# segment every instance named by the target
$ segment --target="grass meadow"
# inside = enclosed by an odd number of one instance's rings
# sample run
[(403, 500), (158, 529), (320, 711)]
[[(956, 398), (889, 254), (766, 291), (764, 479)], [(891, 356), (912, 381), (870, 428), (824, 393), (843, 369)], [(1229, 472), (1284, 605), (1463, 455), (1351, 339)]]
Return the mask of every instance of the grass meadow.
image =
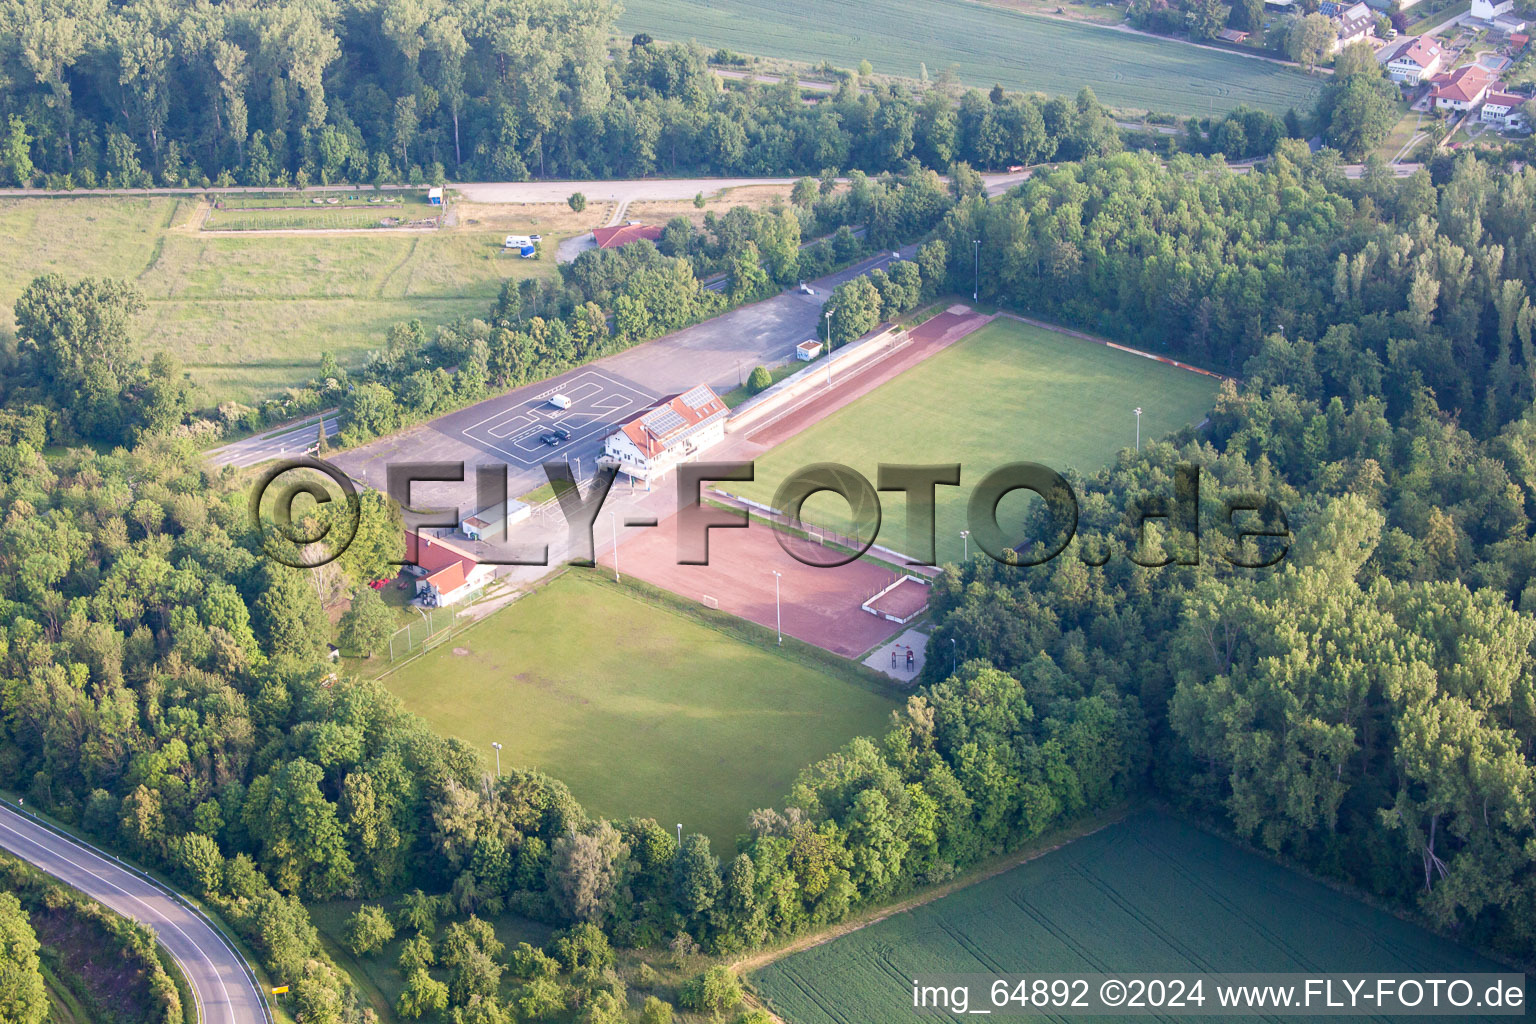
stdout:
[(884, 733), (896, 697), (831, 656), (797, 645), (775, 648), (772, 634), (720, 613), (683, 611), (679, 602), (641, 585), (616, 584), (601, 571), (572, 570), (475, 625), (384, 679), (385, 685), (440, 733), (470, 742), (493, 764), (491, 742), (503, 742), (502, 764), (536, 767), (565, 782), (588, 810), (611, 817), (642, 816), (708, 835), (717, 850), (729, 851), (750, 810), (782, 802), (800, 769), (858, 735)]
[[(1202, 420), (1213, 405), (1219, 381), (1067, 335), (1001, 317), (757, 459), (754, 483), (721, 486), (767, 504), (786, 475), (811, 464), (826, 461), (848, 464), (874, 483), (879, 463), (961, 463), (961, 486), (937, 488), (937, 551), (940, 563), (962, 559), (967, 500), (974, 485), (994, 467), (1017, 461), (1039, 462), (1063, 473), (1072, 468), (1089, 474), (1108, 464), (1120, 449), (1135, 444), (1135, 407), (1142, 406), (1141, 437), (1147, 441)], [(835, 495), (821, 494), (805, 502), (803, 520), (850, 533), (847, 503)], [(882, 495), (881, 543), (899, 550), (907, 549), (905, 503), (899, 494)], [(998, 519), (1005, 529), (1022, 521), (1031, 498), (1019, 491), (1002, 499)]]
[(724, 47), (746, 53), (853, 68), (867, 58), (877, 72), (917, 78), (925, 65), (930, 78), (952, 68), (961, 82), (984, 90), (998, 82), (1008, 89), (1071, 96), (1090, 85), (1101, 101), (1118, 108), (1200, 116), (1223, 113), (1241, 104), (1281, 114), (1291, 107), (1304, 114), (1315, 105), (1320, 80), (1291, 67), (1220, 50), (1035, 15), (967, 0), (646, 0), (627, 0), (618, 23), (626, 35), (645, 31), (662, 40), (696, 40), (708, 48)]
[[(134, 327), (147, 353), (164, 348), (181, 359), (203, 390), (202, 400), (253, 402), (312, 377), (323, 351), (332, 351), (345, 364), (358, 366), (391, 324), (416, 316), (432, 324), (487, 311), (506, 278), (554, 274), (553, 246), (540, 262), (507, 257), (500, 250), (507, 223), (538, 224), (538, 206), (519, 209), (520, 216), (473, 223), (473, 206), (463, 226), (442, 231), (226, 235), (198, 232), (202, 204), (193, 198), (82, 197), (0, 200), (0, 333), (12, 330), (11, 304), (38, 274), (58, 272), (71, 279), (109, 275), (136, 283), (148, 303)], [(316, 215), (349, 217), (349, 210)]]
[(894, 1024), (934, 1019), (911, 1010), (912, 980), (939, 974), (1101, 973), (1106, 972), (1401, 972), (1496, 971), (1505, 969), (1460, 946), (1160, 812), (1145, 810), (981, 883), (768, 965), (751, 976), (757, 991), (788, 1024)]

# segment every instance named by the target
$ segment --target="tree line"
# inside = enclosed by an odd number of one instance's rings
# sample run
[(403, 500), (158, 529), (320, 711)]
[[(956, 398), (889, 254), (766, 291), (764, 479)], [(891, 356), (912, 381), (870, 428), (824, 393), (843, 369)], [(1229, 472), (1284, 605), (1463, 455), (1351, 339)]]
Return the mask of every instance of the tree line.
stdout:
[[(1536, 731), (1531, 538), (1536, 535), (1531, 458), (1536, 369), (1532, 211), (1536, 173), (1497, 173), (1468, 155), (1405, 180), (1373, 174), (1348, 182), (1329, 156), (1283, 147), (1270, 168), (1241, 177), (1216, 164), (1181, 157), (1165, 169), (1133, 156), (1088, 163), (1037, 177), (999, 204), (957, 207), (941, 234), (956, 239), (982, 233), (984, 295), (1240, 375), (1244, 383), (1225, 387), (1205, 431), (1186, 430), (1073, 481), (1083, 513), (1075, 548), (1043, 568), (1004, 567), (983, 558), (949, 568), (935, 591), (940, 624), (931, 641), (1018, 676), (1027, 692), (1035, 675), (1138, 694), (1153, 750), (1154, 791), (1263, 848), (1421, 914), (1431, 925), (1527, 962), (1536, 952), (1531, 910), (1536, 904)], [(1200, 465), (1203, 521), (1222, 522), (1224, 500), (1249, 492), (1274, 496), (1286, 512), (1294, 543), (1276, 571), (1233, 570), (1220, 556), (1227, 541), (1211, 529), (1195, 537), (1173, 522), (1143, 561), (1173, 560), (1152, 570), (1118, 557), (1095, 569), (1083, 558), (1141, 543), (1132, 514), (1149, 495), (1173, 495), (1178, 464)], [(949, 666), (929, 664), (926, 679), (938, 681)]]
[(816, 174), (827, 168), (897, 171), (911, 158), (938, 169), (959, 158), (985, 168), (1097, 154), (1119, 145), (1113, 124), (1096, 103), (965, 93), (946, 81), (921, 95), (843, 74), (836, 94), (807, 101), (793, 77), (776, 86), (723, 89), (698, 46), (657, 44), (645, 37), (611, 48), (616, 7), (607, 0), (507, 4), (491, 0), (391, 0), (384, 4), (167, 5), (146, 0), (111, 6), (62, 0), (10, 0), (0, 7), (0, 75), (9, 85), (0, 98), (0, 171), (10, 184), (35, 183), (52, 187), (257, 185), (489, 179), (635, 177), (657, 174)]

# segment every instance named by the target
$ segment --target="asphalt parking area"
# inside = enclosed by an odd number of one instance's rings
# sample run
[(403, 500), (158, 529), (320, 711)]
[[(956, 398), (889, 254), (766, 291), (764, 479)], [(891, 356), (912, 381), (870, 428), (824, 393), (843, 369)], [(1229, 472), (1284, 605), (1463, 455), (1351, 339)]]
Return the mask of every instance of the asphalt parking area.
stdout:
[[(462, 429), (462, 435), (476, 445), (503, 455), (511, 464), (531, 469), (611, 430), (614, 425), (628, 419), (654, 404), (657, 398), (596, 369), (588, 369), (548, 387), (517, 405), (499, 411)], [(554, 428), (564, 428), (571, 436), (559, 444), (544, 443), (542, 436)], [(570, 408), (562, 410), (549, 403), (555, 394), (562, 394), (571, 400)]]

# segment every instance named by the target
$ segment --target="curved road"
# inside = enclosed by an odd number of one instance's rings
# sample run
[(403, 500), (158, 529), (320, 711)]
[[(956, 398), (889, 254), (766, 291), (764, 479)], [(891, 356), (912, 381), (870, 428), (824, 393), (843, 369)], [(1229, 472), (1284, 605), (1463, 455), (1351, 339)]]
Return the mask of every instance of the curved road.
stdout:
[(194, 992), (200, 1024), (266, 1024), (270, 1020), (265, 1003), (242, 958), (203, 917), (156, 884), (115, 861), (53, 831), (5, 805), (0, 805), (0, 846), (119, 913), (152, 928), (160, 942), (180, 966)]

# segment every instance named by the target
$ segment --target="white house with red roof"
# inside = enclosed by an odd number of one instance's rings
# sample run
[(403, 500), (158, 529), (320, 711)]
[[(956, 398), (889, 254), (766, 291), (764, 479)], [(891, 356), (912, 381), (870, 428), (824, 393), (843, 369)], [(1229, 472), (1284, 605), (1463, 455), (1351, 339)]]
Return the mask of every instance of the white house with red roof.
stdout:
[(492, 577), (493, 571), (490, 566), (481, 565), (475, 555), (443, 538), (424, 535), (408, 529), (406, 533), (406, 559), (414, 564), (417, 577), (416, 594), (422, 605), (429, 607), (448, 605), (464, 599), (481, 589)]
[(655, 406), (624, 424), (606, 440), (603, 455), (633, 479), (650, 480), (664, 475), (679, 464), (694, 460), (701, 452), (723, 440), (728, 408), (709, 386), (701, 384), (686, 392), (663, 399)]
[(1521, 108), (1528, 98), (1518, 94), (1499, 92), (1490, 92), (1485, 98), (1480, 118), (1483, 122), (1505, 129), (1522, 126), (1525, 120)]
[(1432, 38), (1425, 36), (1411, 36), (1396, 44), (1386, 57), (1385, 66), (1391, 79), (1397, 83), (1418, 86), (1421, 81), (1438, 73), (1444, 63), (1445, 55), (1441, 46)]
[(1435, 107), (1443, 110), (1466, 111), (1479, 106), (1496, 83), (1492, 73), (1476, 64), (1468, 64), (1447, 74), (1438, 74), (1431, 78)]

